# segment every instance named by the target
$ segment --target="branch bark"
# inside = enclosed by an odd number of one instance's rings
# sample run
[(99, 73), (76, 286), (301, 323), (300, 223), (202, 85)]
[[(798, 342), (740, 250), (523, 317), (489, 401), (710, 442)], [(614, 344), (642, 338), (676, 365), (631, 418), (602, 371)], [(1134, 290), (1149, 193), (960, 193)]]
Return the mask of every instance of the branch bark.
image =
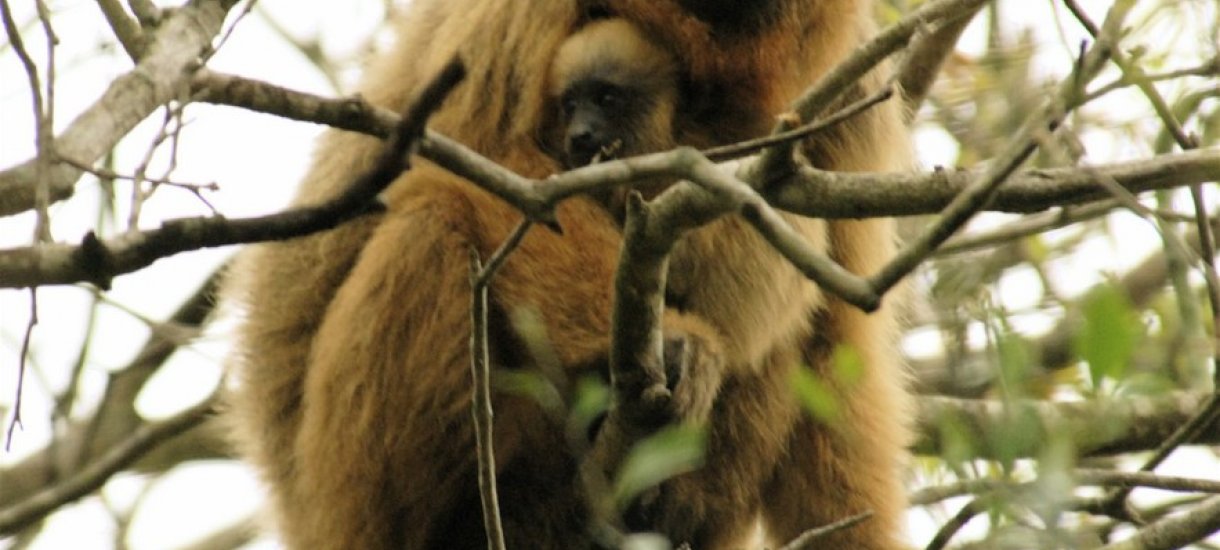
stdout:
[[(146, 423), (135, 410), (134, 401), (143, 386), (187, 338), (170, 336), (167, 329), (155, 329), (129, 364), (110, 375), (99, 406), (89, 419), (74, 423), (67, 427), (55, 443), (15, 464), (0, 470), (0, 508), (6, 508), (45, 488), (66, 472), (74, 470), (82, 463), (90, 461)], [(220, 274), (214, 274), (182, 304), (164, 326), (184, 330), (195, 329), (201, 326), (213, 309), (215, 291)], [(216, 455), (228, 446), (217, 439), (217, 434), (198, 427), (191, 431), (197, 435), (183, 437), (181, 447), (170, 453), (174, 458), (164, 456), (162, 447), (148, 456), (159, 455), (161, 464), (174, 464), (179, 457)], [(170, 440), (165, 447), (174, 447), (178, 440)]]
[(1101, 547), (1099, 550), (1168, 550), (1180, 548), (1203, 539), (1220, 531), (1220, 497), (1212, 497), (1185, 514), (1170, 516), (1155, 522), (1139, 530), (1137, 534), (1129, 539)]
[[(132, 70), (114, 80), (99, 100), (73, 121), (54, 141), (57, 154), (92, 164), (109, 151), (140, 122), (157, 108), (187, 91), (192, 71), (219, 31), (227, 13), (239, 0), (199, 0), (175, 10), (153, 35), (145, 50), (146, 54)], [(35, 203), (35, 169), (38, 159), (33, 159), (0, 172), (0, 217), (31, 209)], [(48, 177), (51, 201), (59, 201), (71, 196), (82, 171), (65, 163), (53, 163)]]
[(173, 437), (192, 426), (197, 425), (214, 412), (214, 399), (209, 399), (167, 420), (142, 427), (99, 458), (63, 481), (45, 488), (11, 507), (0, 510), (0, 535), (10, 535), (39, 520), (63, 505), (82, 497), (101, 487), (110, 477), (124, 469), (163, 440)]
[[(977, 400), (927, 396), (920, 399), (917, 424), (919, 437), (912, 449), (918, 454), (939, 455), (950, 446), (964, 442), (972, 446), (964, 450), (972, 458), (1026, 457), (1037, 456), (1047, 434), (1065, 430), (1080, 456), (1109, 455), (1155, 449), (1180, 426), (1193, 418), (1210, 394), (1205, 392), (1186, 393), (1178, 392), (1156, 397), (1135, 397), (1074, 402), (1016, 401), (1009, 404), (994, 400)], [(1220, 443), (1220, 425), (1212, 424), (1194, 443), (1209, 444)], [(1028, 437), (1015, 438), (1006, 436), (1013, 433), (1014, 421)]]

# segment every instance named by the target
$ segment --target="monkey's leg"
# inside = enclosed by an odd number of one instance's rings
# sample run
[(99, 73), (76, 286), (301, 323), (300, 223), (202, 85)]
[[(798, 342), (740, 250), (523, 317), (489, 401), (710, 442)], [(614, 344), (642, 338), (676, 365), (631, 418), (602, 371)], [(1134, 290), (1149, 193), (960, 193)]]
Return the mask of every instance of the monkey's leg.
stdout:
[(664, 481), (655, 497), (647, 497), (636, 507), (633, 528), (659, 530), (676, 543), (688, 542), (694, 548), (711, 550), (741, 548), (755, 531), (757, 514), (766, 495), (762, 490), (779, 460), (799, 411), (789, 389), (788, 376), (797, 359), (793, 353), (776, 352), (766, 359), (765, 363), (747, 373), (729, 374), (724, 381), (707, 425), (708, 433), (705, 463), (699, 470)]
[(354, 221), (333, 231), (291, 241), (264, 244), (243, 252), (229, 272), (224, 295), (243, 306), (242, 324), (235, 331), (234, 374), (237, 384), (228, 396), (225, 420), (233, 431), (238, 449), (258, 470), (270, 492), (271, 507), (279, 517), (295, 515), (288, 510), (301, 502), (290, 491), (296, 471), (294, 447), (301, 417), (300, 407), (310, 346), (330, 301), (355, 262), (358, 252), (378, 219), (371, 217)]
[[(908, 425), (913, 412), (905, 386), (907, 376), (897, 352), (898, 329), (894, 311), (902, 298), (901, 289), (886, 296), (881, 310), (868, 314), (834, 299), (814, 319), (812, 335), (804, 341), (802, 362), (833, 389), (839, 414), (823, 424), (805, 415), (788, 442), (788, 450), (766, 492), (764, 522), (773, 543), (782, 544), (806, 530), (871, 510), (872, 519), (820, 541), (818, 548), (879, 550), (898, 548), (906, 503), (901, 474), (911, 433)], [(885, 219), (837, 221), (828, 224), (832, 256), (853, 273), (875, 273), (894, 252), (893, 221)], [(847, 347), (860, 358), (860, 372), (846, 375), (832, 365), (835, 347)]]
[[(477, 493), (471, 493), (476, 463), (470, 414), (469, 317), (469, 249), (475, 245), (486, 258), (508, 234), (520, 216), (498, 200), (424, 164), (391, 190), (390, 208), (331, 305), (316, 338), (304, 394), (304, 417), (295, 449), (301, 465), (295, 492), (302, 501), (326, 504), (309, 508), (287, 527), (302, 548), (453, 548), (448, 537), (465, 513), (478, 517)], [(573, 206), (559, 212), (566, 233), (560, 236), (541, 228), (531, 232), (493, 280), (492, 296), (502, 312), (531, 307), (542, 318), (551, 347), (564, 366), (606, 354), (611, 279), (617, 256), (617, 234), (607, 216), (591, 203), (583, 205), (595, 218)], [(531, 478), (510, 468), (518, 461), (560, 450), (530, 446), (552, 430), (525, 408), (507, 405), (496, 414), (496, 462), (508, 481)], [(525, 524), (521, 514), (533, 509), (527, 494), (509, 489), (505, 499), (524, 498), (522, 503), (502, 501), (507, 528)], [(567, 532), (568, 518), (533, 517), (545, 536)], [(571, 490), (576, 481), (568, 478), (556, 486)], [(557, 491), (546, 498), (566, 499)]]
[[(831, 428), (804, 417), (793, 435), (789, 453), (779, 466), (775, 477), (764, 493), (764, 524), (773, 544), (785, 544), (805, 531), (867, 512), (874, 514), (862, 523), (819, 539), (815, 547), (830, 549), (892, 550), (900, 547), (905, 502), (899, 469), (902, 448), (879, 439), (881, 433), (867, 433), (870, 427), (878, 428), (883, 434), (888, 428), (884, 426), (869, 426), (873, 414), (891, 412), (882, 407), (863, 414), (850, 412), (839, 417), (842, 427)], [(843, 409), (860, 406), (877, 407), (885, 398), (878, 397), (865, 404), (844, 405)]]
[(360, 258), (334, 299), (316, 336), (304, 390), (303, 417), (295, 449), (300, 466), (295, 487), (296, 497), (312, 504), (283, 529), (296, 548), (338, 549), (347, 548), (379, 549), (423, 548), (438, 516), (450, 507), (474, 458), (469, 425), (468, 316), (469, 291), (466, 229), (468, 222), (458, 196), (436, 193), (411, 200), (386, 216), (361, 252)]

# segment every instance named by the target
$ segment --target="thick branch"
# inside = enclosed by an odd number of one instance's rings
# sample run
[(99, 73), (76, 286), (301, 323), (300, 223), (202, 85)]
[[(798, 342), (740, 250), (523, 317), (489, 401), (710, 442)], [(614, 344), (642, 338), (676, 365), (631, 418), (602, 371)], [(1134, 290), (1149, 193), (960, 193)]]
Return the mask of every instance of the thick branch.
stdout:
[(936, 80), (946, 59), (951, 55), (961, 34), (985, 4), (980, 3), (968, 12), (953, 19), (944, 20), (931, 31), (916, 34), (897, 72), (897, 79), (905, 100), (907, 117), (914, 117)]
[[(807, 168), (767, 193), (767, 199), (778, 208), (813, 217), (836, 218), (919, 215), (938, 212), (980, 174), (977, 170), (939, 170), (929, 173), (889, 174), (836, 173)], [(329, 99), (247, 79), (204, 72), (194, 82), (202, 100), (383, 137), (396, 125), (397, 114), (355, 98)], [(1065, 204), (1080, 204), (1110, 197), (1096, 184), (1095, 173), (1077, 167), (1026, 171), (1015, 174), (1002, 186), (986, 209), (1009, 212), (1034, 212)], [(1220, 170), (1220, 147), (1146, 159), (1091, 167), (1096, 171), (1115, 180), (1134, 193), (1213, 181)], [(612, 176), (608, 167), (623, 161), (615, 161), (575, 170), (535, 184), (507, 171), (480, 166), (479, 172), (507, 180), (504, 193), (517, 193), (534, 201), (554, 200), (597, 188), (629, 182), (642, 174), (618, 169)], [(451, 169), (476, 153), (442, 136), (429, 133), (419, 153)]]
[[(159, 28), (146, 48), (146, 54), (132, 70), (114, 80), (99, 100), (72, 122), (63, 133), (54, 139), (57, 154), (91, 164), (108, 152), (141, 121), (156, 109), (184, 91), (192, 69), (220, 29), (227, 12), (238, 0), (200, 0), (176, 10)], [(21, 212), (34, 207), (35, 175), (36, 158), (0, 172), (0, 216)], [(52, 200), (62, 200), (72, 195), (76, 181), (81, 177), (83, 171), (64, 163), (55, 163), (48, 178)]]
[(396, 125), (381, 156), (368, 173), (362, 175), (347, 189), (332, 201), (261, 217), (231, 220), (220, 216), (165, 221), (159, 229), (129, 234), (104, 242), (89, 233), (80, 246), (44, 245), (0, 251), (0, 287), (20, 287), (88, 281), (102, 288), (108, 288), (112, 277), (145, 267), (155, 260), (185, 251), (208, 247), (286, 239), (332, 228), (343, 222), (378, 209), (375, 197), (397, 177), (406, 166), (405, 160), (423, 135), (426, 119), (450, 90), (464, 77), (464, 67), (455, 59), (438, 76), (403, 116), (396, 119)]
[[(938, 170), (931, 173), (885, 174), (834, 173), (804, 167), (798, 175), (769, 193), (767, 198), (778, 208), (810, 216), (829, 218), (852, 218), (876, 216), (901, 216), (937, 213), (979, 175), (976, 170)], [(1139, 160), (1094, 166), (1090, 168), (1063, 168), (1028, 170), (1015, 174), (1004, 183), (986, 206), (986, 210), (1019, 213), (1039, 212), (1056, 206), (1080, 204), (1106, 199), (1112, 196), (1095, 182), (1098, 173), (1112, 178), (1133, 193), (1180, 187), (1191, 184), (1214, 181), (1220, 171), (1220, 147)]]
[(1181, 515), (1168, 516), (1141, 529), (1136, 535), (1129, 539), (1101, 547), (1101, 550), (1169, 550), (1184, 547), (1216, 533), (1220, 528), (1220, 497), (1211, 497), (1198, 506)]
[[(1017, 401), (1008, 406), (999, 401), (927, 397), (921, 398), (918, 419), (919, 440), (913, 448), (916, 453), (938, 455), (950, 438), (981, 443), (970, 451), (979, 458), (996, 458), (998, 449), (986, 442), (997, 440), (996, 434), (1012, 433), (1015, 421), (1022, 430), (1035, 430), (1021, 438), (1003, 437), (1003, 455), (1020, 457), (1036, 456), (1047, 433), (1066, 430), (1080, 455), (1106, 455), (1155, 449), (1170, 434), (1194, 416), (1210, 394), (1204, 393), (1172, 393), (1164, 396), (1106, 399), (1078, 402)], [(1195, 442), (1215, 444), (1220, 441), (1220, 426), (1212, 425)]]

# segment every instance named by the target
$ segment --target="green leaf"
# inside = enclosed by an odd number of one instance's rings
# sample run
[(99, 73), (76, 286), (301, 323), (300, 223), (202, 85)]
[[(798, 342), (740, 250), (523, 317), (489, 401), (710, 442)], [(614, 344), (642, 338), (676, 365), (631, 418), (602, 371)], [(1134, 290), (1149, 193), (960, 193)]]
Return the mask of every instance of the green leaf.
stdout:
[(651, 436), (640, 441), (630, 451), (619, 472), (614, 491), (615, 501), (620, 509), (624, 508), (640, 493), (672, 477), (695, 470), (703, 465), (705, 456), (706, 434), (703, 428), (679, 425), (666, 427)]
[(864, 361), (857, 349), (849, 345), (841, 344), (835, 346), (832, 356), (832, 363), (834, 371), (835, 381), (848, 388), (859, 382), (863, 376), (865, 368)]
[(994, 331), (995, 349), (998, 357), (1001, 386), (1005, 398), (1010, 399), (1025, 397), (1027, 393), (1027, 385), (1031, 380), (1031, 370), (1032, 360), (1026, 341), (1019, 335), (1013, 331), (1004, 314), (997, 312)]
[(522, 396), (533, 400), (545, 410), (552, 413), (561, 412), (564, 408), (563, 398), (558, 390), (547, 378), (537, 371), (523, 370), (496, 369), (493, 373), (492, 384), (495, 390)]
[(609, 386), (600, 379), (590, 376), (581, 378), (577, 383), (575, 390), (575, 396), (568, 415), (567, 424), (569, 434), (588, 434), (593, 423), (604, 415), (608, 410), (611, 399), (611, 392)]
[(1094, 389), (1098, 389), (1103, 378), (1122, 380), (1141, 336), (1141, 326), (1127, 297), (1111, 284), (1101, 286), (1084, 299), (1082, 306), (1083, 326), (1075, 341), (1076, 352), (1088, 365)]
[(829, 385), (815, 374), (810, 368), (795, 368), (792, 379), (792, 386), (798, 400), (807, 411), (817, 419), (828, 424), (832, 423), (839, 416), (839, 406), (837, 398)]

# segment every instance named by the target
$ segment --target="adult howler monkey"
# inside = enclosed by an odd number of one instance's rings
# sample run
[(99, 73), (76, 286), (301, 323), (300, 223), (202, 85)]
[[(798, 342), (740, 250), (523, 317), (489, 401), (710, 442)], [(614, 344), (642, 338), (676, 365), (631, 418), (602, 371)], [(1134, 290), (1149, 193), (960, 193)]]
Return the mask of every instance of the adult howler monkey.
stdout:
[[(269, 485), (279, 531), (290, 549), (482, 548), (485, 544), (478, 504), (469, 381), (468, 249), (487, 255), (502, 243), (521, 217), (514, 209), (458, 177), (418, 159), (384, 194), (387, 212), (313, 237), (255, 247), (235, 267), (228, 292), (246, 311), (236, 344), (237, 380), (229, 413), (240, 445)], [(804, 530), (870, 509), (875, 515), (868, 525), (826, 538), (823, 548), (894, 549), (905, 503), (899, 473), (908, 433), (903, 374), (895, 356), (893, 316), (886, 308), (869, 316), (819, 292), (739, 219), (728, 217), (689, 235), (670, 265), (676, 280), (686, 279), (679, 304), (664, 313), (664, 330), (714, 354), (717, 360), (690, 371), (715, 377), (706, 466), (663, 483), (646, 525), (700, 550), (735, 547), (761, 523), (769, 542), (783, 542)], [(371, 102), (400, 111), (452, 55), (461, 54), (469, 74), (432, 119), (432, 128), (529, 177), (544, 177), (561, 167), (539, 144), (548, 119), (551, 62), (563, 43), (594, 15), (625, 19), (674, 56), (684, 89), (673, 121), (673, 142), (701, 147), (763, 134), (796, 95), (871, 33), (869, 2), (859, 0), (414, 0), (398, 30), (398, 42), (368, 68), (359, 92)], [(576, 370), (604, 362), (620, 236), (614, 220), (597, 201), (578, 196), (558, 209), (563, 235), (535, 229), (502, 267), (491, 288), (492, 306), (503, 315), (524, 307), (536, 311), (558, 364)], [(575, 465), (562, 433), (530, 398), (497, 393), (495, 437), (502, 514), (509, 548), (579, 548), (591, 545)], [(802, 148), (811, 163), (832, 170), (904, 169), (908, 156), (900, 115), (885, 104)], [(794, 226), (851, 271), (872, 272), (888, 258), (894, 244), (887, 220), (825, 221), (791, 217)], [(335, 195), (373, 162), (381, 145), (377, 139), (332, 130), (325, 135), (295, 203), (308, 205)], [(825, 375), (836, 393), (839, 416), (828, 426), (802, 413), (788, 387), (793, 372), (804, 367)], [(493, 327), (493, 360), (506, 369), (529, 363), (510, 327)], [(832, 352), (840, 345), (853, 348), (865, 365), (857, 380), (831, 377)], [(878, 86), (881, 75), (871, 75), (864, 86)]]

